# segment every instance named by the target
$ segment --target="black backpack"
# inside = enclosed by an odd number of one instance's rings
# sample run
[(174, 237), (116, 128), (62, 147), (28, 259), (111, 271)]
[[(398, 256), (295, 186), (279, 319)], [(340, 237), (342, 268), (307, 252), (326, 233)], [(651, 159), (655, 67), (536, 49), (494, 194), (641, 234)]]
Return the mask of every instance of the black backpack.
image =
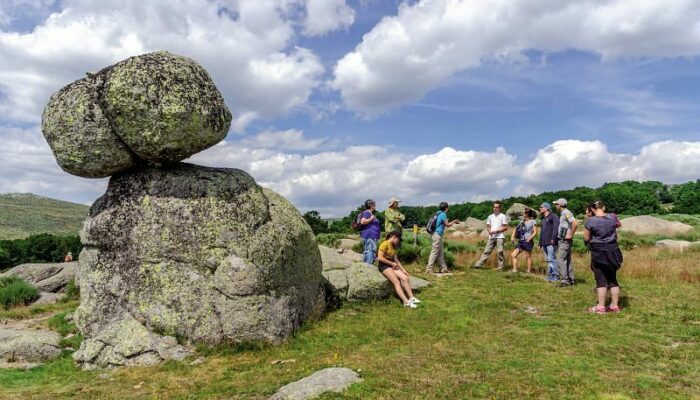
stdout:
[(426, 226), (426, 232), (430, 234), (431, 234), (435, 233), (437, 222), (438, 215), (441, 211), (438, 211), (430, 218)]
[(357, 215), (351, 224), (351, 226), (354, 230), (359, 231), (363, 230), (366, 226), (367, 225), (362, 225), (361, 222), (362, 216), (365, 211), (360, 211)]

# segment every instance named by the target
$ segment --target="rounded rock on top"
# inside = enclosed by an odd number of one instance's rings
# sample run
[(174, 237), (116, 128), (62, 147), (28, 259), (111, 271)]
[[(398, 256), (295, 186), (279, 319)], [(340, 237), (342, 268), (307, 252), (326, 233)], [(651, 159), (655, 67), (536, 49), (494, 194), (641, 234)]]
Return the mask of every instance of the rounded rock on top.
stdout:
[(232, 117), (221, 94), (204, 68), (193, 60), (166, 52), (156, 52), (129, 58), (68, 85), (53, 95), (45, 109), (42, 121), (42, 130), (59, 164), (65, 171), (78, 176), (94, 178), (110, 176), (141, 164), (149, 163), (157, 165), (181, 161), (221, 141), (228, 132)]

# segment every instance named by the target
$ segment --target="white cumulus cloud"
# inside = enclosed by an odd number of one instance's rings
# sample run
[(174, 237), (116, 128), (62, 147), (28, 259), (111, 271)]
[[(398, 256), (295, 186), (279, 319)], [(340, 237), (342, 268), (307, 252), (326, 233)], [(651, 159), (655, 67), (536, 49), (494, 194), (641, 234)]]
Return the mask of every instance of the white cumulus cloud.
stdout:
[(346, 4), (345, 0), (307, 0), (306, 5), (306, 17), (304, 21), (304, 28), (303, 33), (307, 36), (316, 36), (323, 35), (338, 30), (346, 29), (354, 23), (355, 19), (355, 12), (353, 8)]
[(700, 3), (693, 0), (643, 1), (633, 0), (614, 0), (603, 2), (596, 0), (544, 0), (522, 1), (498, 0), (467, 1), (459, 0), (423, 0), (402, 3), (396, 16), (385, 17), (367, 34), (354, 50), (337, 62), (330, 86), (339, 91), (346, 106), (362, 115), (375, 116), (391, 108), (419, 99), (458, 72), (478, 65), (485, 60), (519, 61), (524, 59), (523, 52), (532, 49), (548, 52), (556, 52), (571, 49), (596, 53), (604, 59), (624, 57), (680, 57), (700, 54)]
[(223, 1), (176, 0), (165, 2), (147, 2), (136, 0), (111, 1), (65, 0), (60, 3), (61, 10), (53, 13), (28, 32), (0, 31), (0, 118), (6, 121), (37, 122), (51, 93), (90, 71), (94, 71), (127, 57), (155, 50), (166, 50), (193, 58), (207, 68), (237, 119), (234, 126), (243, 129), (255, 118), (270, 118), (286, 114), (303, 107), (324, 73), (324, 68), (318, 56), (308, 49), (293, 46), (295, 31), (290, 9), (293, 5), (287, 0), (251, 0)]

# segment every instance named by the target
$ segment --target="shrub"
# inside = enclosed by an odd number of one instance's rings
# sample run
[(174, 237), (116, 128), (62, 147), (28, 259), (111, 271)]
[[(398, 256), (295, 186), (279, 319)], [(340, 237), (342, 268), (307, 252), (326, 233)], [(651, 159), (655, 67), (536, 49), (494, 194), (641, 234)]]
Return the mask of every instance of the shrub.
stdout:
[(646, 236), (639, 236), (633, 233), (629, 232), (625, 232), (624, 234), (618, 234), (618, 243), (619, 247), (623, 250), (630, 250), (636, 247), (650, 247), (654, 245), (657, 239), (658, 238)]
[(333, 248), (338, 248), (340, 245), (340, 241), (345, 235), (337, 233), (323, 233), (316, 235), (316, 239), (318, 244)]
[(352, 246), (351, 250), (357, 253), (362, 254), (364, 251), (364, 243), (361, 241)]
[(71, 279), (66, 286), (66, 289), (65, 294), (63, 298), (61, 298), (60, 302), (64, 303), (70, 301), (79, 299), (80, 295), (80, 291), (78, 287), (75, 282), (75, 279)]
[(398, 250), (398, 256), (400, 261), (405, 264), (410, 264), (416, 262), (420, 259), (422, 249), (420, 245), (414, 245), (410, 243), (404, 241), (401, 246)]
[(0, 278), (0, 303), (5, 309), (9, 309), (11, 307), (21, 305), (27, 305), (39, 298), (39, 293), (38, 289), (30, 285), (20, 278), (13, 276)]
[(448, 251), (455, 253), (477, 253), (477, 247), (469, 243), (446, 242), (446, 246)]

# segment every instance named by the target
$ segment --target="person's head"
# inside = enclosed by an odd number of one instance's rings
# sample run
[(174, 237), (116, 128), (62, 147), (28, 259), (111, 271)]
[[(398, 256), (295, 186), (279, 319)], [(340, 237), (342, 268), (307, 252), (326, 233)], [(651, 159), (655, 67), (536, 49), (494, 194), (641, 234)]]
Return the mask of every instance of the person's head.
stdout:
[(401, 234), (400, 232), (395, 230), (396, 231), (391, 231), (386, 234), (386, 240), (392, 243), (392, 245), (396, 246), (400, 242), (401, 238)]
[(540, 205), (540, 214), (545, 216), (549, 214), (551, 211), (551, 206), (549, 203), (545, 202)]
[(587, 207), (591, 210), (591, 211), (593, 215), (606, 212), (605, 211), (605, 204), (600, 200), (596, 200)]
[(523, 214), (525, 220), (530, 220), (535, 218), (536, 217), (536, 213), (533, 209), (527, 208)]
[(389, 202), (389, 208), (396, 209), (394, 208), (398, 208), (399, 204), (401, 201), (397, 198), (391, 198)]
[(559, 210), (567, 208), (567, 204), (568, 204), (567, 200), (563, 198), (557, 199), (554, 203), (557, 209), (558, 210)]
[(493, 210), (494, 214), (499, 214), (501, 211), (502, 207), (502, 203), (500, 202), (494, 202), (493, 205)]
[(366, 210), (372, 210), (376, 208), (376, 203), (375, 201), (371, 199), (367, 199), (364, 204)]
[(441, 202), (439, 205), (439, 210), (445, 212), (447, 211), (449, 207), (447, 202)]
[(67, 254), (68, 256), (72, 256), (72, 252), (69, 251)]

